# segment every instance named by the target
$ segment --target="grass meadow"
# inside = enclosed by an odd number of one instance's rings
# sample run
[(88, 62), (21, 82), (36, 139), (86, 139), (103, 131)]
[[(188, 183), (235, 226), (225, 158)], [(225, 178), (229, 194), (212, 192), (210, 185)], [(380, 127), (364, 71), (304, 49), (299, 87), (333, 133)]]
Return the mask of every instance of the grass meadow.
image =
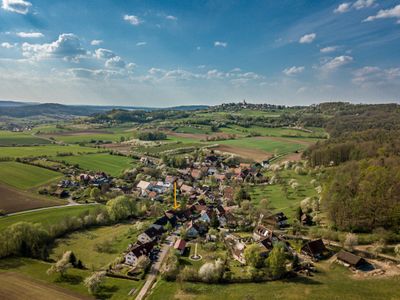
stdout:
[(46, 146), (32, 146), (10, 147), (5, 147), (1, 148), (1, 152), (0, 157), (10, 157), (14, 158), (21, 157), (27, 157), (48, 156), (56, 156), (60, 153), (70, 153), (74, 154), (85, 153), (95, 153), (100, 151), (96, 148), (88, 147), (83, 147), (75, 145), (62, 146), (60, 145), (50, 145)]

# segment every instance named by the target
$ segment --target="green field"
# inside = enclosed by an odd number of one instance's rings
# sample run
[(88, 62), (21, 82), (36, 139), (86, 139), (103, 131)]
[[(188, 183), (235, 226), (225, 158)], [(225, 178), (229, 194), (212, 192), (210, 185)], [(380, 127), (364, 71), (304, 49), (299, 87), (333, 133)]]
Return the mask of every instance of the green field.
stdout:
[(248, 138), (242, 138), (231, 140), (218, 141), (217, 143), (223, 145), (227, 145), (242, 148), (246, 148), (257, 149), (265, 151), (271, 153), (280, 154), (293, 152), (297, 150), (302, 150), (306, 147), (302, 141), (294, 139), (290, 139), (274, 140), (266, 138), (254, 137)]
[(91, 154), (75, 156), (57, 157), (53, 159), (66, 162), (73, 165), (78, 164), (81, 169), (95, 171), (102, 171), (113, 176), (118, 176), (122, 174), (124, 170), (132, 168), (135, 162), (132, 158), (127, 157), (123, 156), (111, 155), (108, 153), (102, 153), (98, 154)]
[(30, 134), (31, 133), (20, 132), (0, 131), (0, 146), (8, 146), (29, 145), (40, 145), (48, 144), (52, 143), (49, 140), (37, 137)]
[(344, 267), (334, 264), (332, 265), (328, 262), (317, 263), (318, 272), (312, 277), (299, 277), (292, 279), (261, 283), (225, 284), (224, 285), (208, 284), (182, 283), (182, 289), (178, 284), (164, 281), (159, 282), (148, 299), (154, 300), (163, 299), (185, 299), (189, 300), (193, 299), (208, 300), (231, 299), (235, 300), (252, 299), (256, 300), (261, 299), (313, 300), (328, 299), (355, 300), (374, 299), (379, 300), (396, 299), (400, 299), (400, 292), (399, 277), (394, 277), (382, 278), (376, 277), (368, 279), (353, 279), (350, 272)]
[(311, 128), (312, 132), (309, 132), (291, 128), (270, 128), (266, 127), (252, 126), (248, 128), (243, 127), (234, 125), (232, 125), (221, 129), (221, 131), (226, 133), (240, 135), (245, 136), (251, 134), (257, 134), (262, 136), (283, 137), (322, 137), (327, 136), (323, 129), (319, 128)]
[(61, 178), (62, 174), (57, 172), (42, 168), (26, 164), (15, 162), (0, 162), (0, 182), (4, 183), (11, 186), (22, 189), (27, 189), (36, 187)]
[(26, 146), (16, 147), (5, 147), (1, 148), (0, 157), (14, 157), (12, 158), (20, 157), (26, 157), (47, 156), (56, 156), (60, 153), (70, 153), (74, 154), (85, 153), (95, 153), (100, 151), (96, 148), (76, 146), (78, 145), (72, 146), (49, 145), (47, 146), (32, 146), (24, 147)]
[[(29, 279), (30, 278), (34, 280), (28, 284), (35, 291), (35, 279), (36, 280), (44, 284), (49, 284), (49, 286), (60, 287), (76, 292), (88, 298), (91, 298), (86, 288), (83, 284), (83, 280), (93, 272), (89, 268), (89, 270), (70, 269), (63, 279), (58, 274), (48, 275), (45, 272), (50, 268), (51, 264), (46, 262), (25, 258), (0, 259), (0, 273), (12, 276), (15, 274), (20, 274)], [(134, 299), (127, 295), (133, 287), (139, 290), (144, 281), (137, 281), (107, 277), (96, 298), (101, 299), (121, 300), (126, 299)], [(55, 299), (43, 297), (43, 290), (42, 293), (37, 295), (38, 297), (33, 299)], [(3, 284), (0, 278), (0, 285)], [(16, 291), (16, 295), (18, 295), (18, 291)]]
[(15, 223), (23, 221), (34, 223), (40, 223), (47, 227), (57, 223), (65, 217), (70, 216), (78, 216), (83, 213), (87, 211), (96, 209), (96, 205), (83, 205), (81, 206), (70, 206), (59, 208), (51, 208), (43, 210), (23, 213), (15, 215), (3, 217), (0, 218), (0, 230), (4, 229), (9, 226)]
[(90, 143), (95, 141), (112, 142), (120, 141), (121, 137), (128, 139), (133, 136), (130, 133), (118, 134), (111, 132), (109, 133), (98, 133), (82, 134), (76, 133), (78, 134), (70, 134), (72, 135), (64, 134), (60, 135), (54, 134), (47, 135), (45, 136), (51, 137), (58, 141), (61, 141), (65, 143), (75, 144), (84, 143)]
[[(70, 234), (65, 238), (59, 239), (55, 242), (55, 246), (52, 251), (51, 258), (58, 259), (66, 250), (72, 250), (87, 267), (96, 269), (103, 269), (124, 251), (125, 251), (129, 244), (136, 240), (137, 236), (139, 233), (132, 224), (121, 224), (113, 226), (94, 228), (89, 230), (81, 231)], [(111, 251), (104, 252), (100, 252), (96, 250), (96, 245), (106, 242), (112, 243)]]

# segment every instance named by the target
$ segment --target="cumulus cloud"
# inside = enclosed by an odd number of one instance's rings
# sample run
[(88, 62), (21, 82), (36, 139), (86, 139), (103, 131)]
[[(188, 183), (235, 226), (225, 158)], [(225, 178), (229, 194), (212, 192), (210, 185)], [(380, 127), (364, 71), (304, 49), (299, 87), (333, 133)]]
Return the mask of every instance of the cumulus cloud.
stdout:
[(142, 42), (144, 41), (140, 42), (138, 42), (137, 41), (136, 46), (143, 46), (147, 45), (147, 42)]
[(105, 62), (105, 66), (108, 68), (114, 69), (121, 68), (125, 68), (126, 64), (126, 62), (119, 56), (115, 56), (109, 59)]
[(29, 8), (32, 6), (31, 2), (30, 2), (23, 0), (3, 0), (2, 3), (2, 7), (4, 10), (20, 14), (26, 14), (29, 12)]
[(92, 40), (91, 43), (91, 45), (96, 46), (97, 46), (103, 43), (103, 40)]
[(171, 15), (167, 15), (166, 18), (168, 20), (176, 21), (179, 19), (175, 16)]
[(283, 72), (284, 74), (288, 76), (292, 76), (303, 72), (305, 68), (303, 67), (305, 66), (298, 66), (300, 67), (293, 66), (292, 67), (284, 69)]
[(117, 55), (112, 51), (107, 49), (101, 48), (95, 50), (95, 57), (99, 59), (109, 59), (114, 57)]
[(311, 34), (306, 34), (299, 39), (299, 43), (303, 44), (307, 43), (311, 43), (315, 40), (316, 36), (316, 34), (314, 33), (309, 33)]
[(341, 3), (334, 11), (334, 13), (344, 13), (349, 11), (351, 7), (351, 3), (345, 2), (347, 3)]
[(23, 55), (26, 57), (35, 59), (56, 58), (61, 58), (65, 60), (73, 61), (77, 61), (81, 57), (87, 53), (81, 46), (80, 39), (75, 35), (71, 33), (65, 33), (60, 35), (57, 40), (51, 43), (37, 44), (23, 43), (22, 48)]
[(337, 47), (335, 46), (329, 46), (327, 47), (321, 48), (320, 51), (322, 53), (329, 53), (333, 52), (337, 50)]
[(336, 57), (327, 61), (326, 63), (322, 65), (322, 69), (327, 70), (334, 70), (340, 67), (352, 62), (353, 61), (353, 57), (349, 56), (339, 56), (337, 57)]
[(353, 76), (352, 83), (362, 86), (375, 85), (386, 85), (392, 83), (398, 84), (400, 77), (400, 68), (394, 68), (382, 69), (378, 67), (374, 66), (365, 66), (365, 67), (358, 69), (353, 72)]
[(143, 22), (144, 21), (140, 20), (138, 16), (132, 15), (124, 15), (123, 19), (128, 22), (132, 25), (137, 26)]
[(15, 34), (18, 36), (24, 38), (40, 38), (45, 36), (40, 32), (19, 32)]
[(390, 9), (382, 10), (381, 10), (375, 15), (374, 16), (370, 16), (363, 21), (366, 22), (373, 21), (378, 19), (393, 18), (398, 18), (397, 23), (400, 23), (400, 4)]
[(15, 45), (13, 44), (11, 44), (7, 42), (3, 42), (2, 44), (1, 42), (1, 47), (3, 48), (10, 49), (15, 47)]
[(375, 0), (357, 0), (357, 1), (353, 3), (353, 7), (358, 10), (365, 8), (371, 7), (375, 2)]
[(224, 48), (228, 46), (228, 43), (226, 42), (219, 41), (215, 41), (214, 44), (215, 47), (224, 47)]

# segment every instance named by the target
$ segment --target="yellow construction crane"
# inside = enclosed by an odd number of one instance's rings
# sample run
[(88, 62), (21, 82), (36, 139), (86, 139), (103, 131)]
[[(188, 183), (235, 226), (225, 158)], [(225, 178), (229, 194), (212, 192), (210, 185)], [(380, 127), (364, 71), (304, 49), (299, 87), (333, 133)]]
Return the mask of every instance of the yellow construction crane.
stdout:
[(179, 204), (178, 206), (176, 195), (176, 180), (174, 183), (174, 208), (175, 210), (179, 208), (180, 206)]

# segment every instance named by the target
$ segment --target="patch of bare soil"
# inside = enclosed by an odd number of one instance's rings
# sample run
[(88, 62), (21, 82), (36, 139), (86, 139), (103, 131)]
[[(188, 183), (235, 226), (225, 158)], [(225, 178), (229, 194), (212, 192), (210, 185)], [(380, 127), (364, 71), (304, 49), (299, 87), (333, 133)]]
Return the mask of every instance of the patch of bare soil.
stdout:
[(282, 157), (282, 160), (289, 161), (300, 161), (301, 159), (302, 154), (301, 152), (299, 153), (293, 153), (286, 155)]
[(23, 300), (27, 299), (34, 300), (52, 299), (63, 300), (92, 299), (69, 290), (35, 280), (13, 272), (6, 272), (4, 273), (0, 273), (0, 299), (7, 300)]
[(4, 210), (8, 213), (16, 212), (38, 208), (54, 206), (65, 204), (65, 202), (57, 199), (49, 199), (41, 197), (38, 195), (31, 195), (30, 193), (12, 188), (5, 185), (0, 185), (0, 209)]
[(224, 145), (220, 145), (217, 147), (213, 148), (213, 150), (234, 154), (243, 157), (243, 158), (252, 160), (258, 162), (271, 158), (273, 154), (262, 150), (256, 149), (242, 148), (234, 146)]
[(394, 262), (384, 261), (372, 259), (368, 259), (368, 262), (372, 264), (375, 268), (376, 269), (366, 272), (359, 270), (353, 270), (353, 277), (357, 279), (364, 279), (378, 277), (385, 277), (400, 276), (400, 266), (395, 264)]

